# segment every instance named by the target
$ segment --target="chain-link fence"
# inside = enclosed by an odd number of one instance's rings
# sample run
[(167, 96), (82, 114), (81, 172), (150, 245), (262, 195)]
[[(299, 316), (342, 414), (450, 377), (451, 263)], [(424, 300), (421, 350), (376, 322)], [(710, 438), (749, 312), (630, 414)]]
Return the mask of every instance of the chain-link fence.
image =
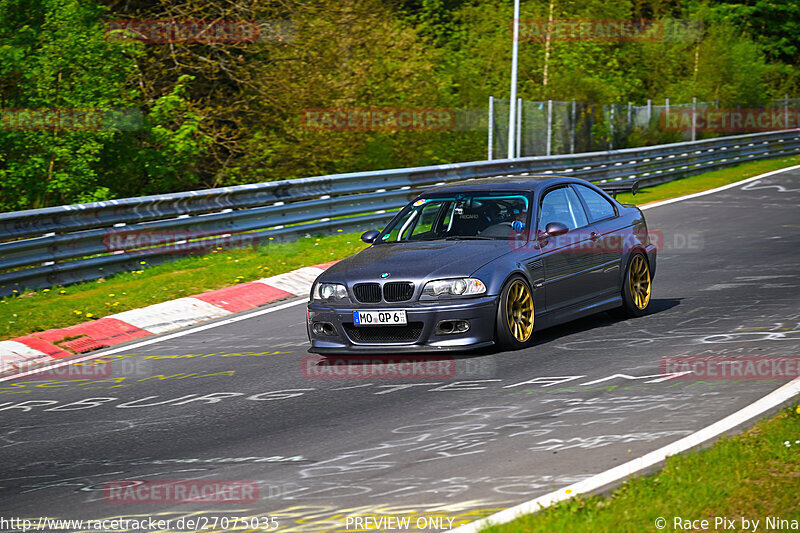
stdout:
[[(758, 107), (738, 105), (720, 108), (719, 102), (662, 103), (641, 105), (623, 104), (599, 104), (571, 101), (517, 101), (515, 123), (517, 134), (512, 146), (514, 157), (539, 156), (609, 150), (707, 138), (740, 133), (770, 131), (800, 127), (800, 98), (786, 98), (769, 101)], [(489, 113), (489, 159), (508, 158), (509, 115), (511, 106), (508, 100), (490, 98)]]

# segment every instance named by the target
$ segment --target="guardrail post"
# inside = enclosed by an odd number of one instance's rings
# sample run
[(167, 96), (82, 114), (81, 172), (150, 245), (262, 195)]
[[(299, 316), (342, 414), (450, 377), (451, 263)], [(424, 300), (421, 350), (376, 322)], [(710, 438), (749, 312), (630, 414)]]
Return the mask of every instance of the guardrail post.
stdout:
[(552, 139), (552, 100), (548, 100), (547, 117), (547, 126), (546, 149), (546, 155), (549, 156), (551, 155)]
[(487, 160), (491, 161), (493, 158), (493, 141), (494, 113), (494, 100), (493, 96), (489, 96), (488, 119), (488, 151)]
[(692, 106), (692, 111), (691, 115), (692, 119), (691, 124), (691, 140), (694, 141), (696, 140), (696, 97), (693, 97)]

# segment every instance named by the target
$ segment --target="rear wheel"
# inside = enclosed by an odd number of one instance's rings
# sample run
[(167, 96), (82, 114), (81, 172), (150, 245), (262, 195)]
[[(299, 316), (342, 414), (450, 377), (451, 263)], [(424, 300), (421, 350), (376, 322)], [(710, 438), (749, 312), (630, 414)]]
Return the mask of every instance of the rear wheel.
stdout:
[(633, 317), (638, 317), (644, 315), (649, 304), (651, 295), (651, 284), (652, 280), (648, 262), (646, 256), (640, 252), (634, 252), (631, 256), (628, 263), (623, 282), (622, 293), (623, 304), (620, 309), (624, 316)]
[(501, 292), (499, 300), (496, 321), (496, 333), (498, 344), (502, 347), (508, 349), (517, 349), (529, 345), (533, 338), (534, 318), (534, 304), (531, 290), (527, 282), (520, 276), (513, 276), (506, 284)]

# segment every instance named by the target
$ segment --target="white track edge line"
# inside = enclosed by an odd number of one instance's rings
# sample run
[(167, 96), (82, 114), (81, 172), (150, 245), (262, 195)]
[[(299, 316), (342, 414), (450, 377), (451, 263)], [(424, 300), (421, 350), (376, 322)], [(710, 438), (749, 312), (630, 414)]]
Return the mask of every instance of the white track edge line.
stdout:
[(800, 393), (800, 376), (746, 407), (694, 433), (633, 460), (595, 475), (587, 479), (552, 492), (499, 512), (477, 521), (449, 530), (453, 533), (475, 533), (488, 526), (507, 523), (523, 515), (537, 512), (560, 501), (567, 500), (575, 495), (588, 493), (611, 484), (665, 460), (669, 456), (691, 449), (779, 405)]
[(275, 306), (224, 319), (210, 324), (189, 327), (178, 332), (159, 335), (133, 344), (110, 349), (110, 350), (92, 354), (84, 357), (64, 361), (44, 367), (33, 369), (23, 373), (0, 378), (0, 382), (6, 381), (23, 377), (40, 372), (57, 368), (67, 365), (81, 362), (133, 349), (167, 340), (184, 336), (193, 333), (237, 322), (243, 320), (281, 310), (307, 302), (304, 298), (299, 300), (289, 302)]
[(644, 210), (698, 197), (718, 192), (739, 186), (746, 183), (771, 176), (776, 174), (793, 170), (800, 169), (800, 165), (797, 165), (772, 171), (766, 173), (751, 177), (732, 183), (715, 188), (674, 198), (658, 201), (639, 208)]

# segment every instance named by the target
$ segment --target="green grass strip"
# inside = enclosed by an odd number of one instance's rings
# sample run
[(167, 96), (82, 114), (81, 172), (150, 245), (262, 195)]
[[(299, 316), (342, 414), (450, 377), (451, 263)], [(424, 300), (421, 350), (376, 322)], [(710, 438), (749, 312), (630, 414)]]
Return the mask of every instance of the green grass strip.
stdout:
[(292, 243), (280, 243), (240, 249), (216, 250), (207, 255), (184, 257), (176, 261), (149, 267), (145, 264), (137, 272), (117, 274), (109, 278), (62, 287), (27, 292), (0, 300), (0, 339), (7, 339), (53, 328), (65, 327), (123, 311), (209, 291), (290, 271), (305, 266), (324, 263), (352, 255), (367, 245), (359, 240), (360, 234), (339, 234), (326, 237), (304, 238)]
[(619, 194), (616, 199), (622, 203), (631, 203), (640, 205), (682, 196), (715, 188), (768, 172), (800, 164), (800, 155), (770, 160), (754, 161), (731, 167), (712, 171), (680, 179), (652, 187), (640, 190), (635, 196), (628, 193)]

